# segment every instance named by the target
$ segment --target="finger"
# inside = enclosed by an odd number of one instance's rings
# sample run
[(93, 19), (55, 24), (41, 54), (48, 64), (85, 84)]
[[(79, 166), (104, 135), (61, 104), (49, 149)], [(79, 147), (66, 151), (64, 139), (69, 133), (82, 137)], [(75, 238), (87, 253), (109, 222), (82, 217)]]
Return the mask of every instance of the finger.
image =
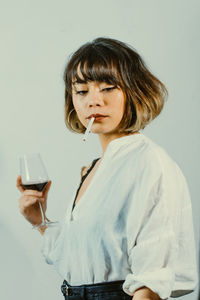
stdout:
[(20, 174), (19, 176), (18, 174), (16, 182), (16, 186), (19, 190), (21, 192), (25, 191), (25, 190), (22, 185), (22, 182)]
[(22, 197), (19, 201), (23, 203), (28, 203), (32, 201), (35, 203), (34, 201), (35, 199), (37, 203), (37, 201), (43, 203), (45, 200), (45, 198), (39, 198), (35, 196), (24, 196), (26, 197)]
[(27, 209), (25, 208), (27, 208), (35, 204), (38, 200), (37, 198), (28, 198), (30, 199), (26, 199), (26, 201), (19, 201), (19, 208), (22, 213)]
[(34, 204), (38, 201), (38, 198), (32, 198), (28, 199), (24, 202), (23, 207), (26, 208)]
[(49, 181), (46, 186), (43, 192), (44, 197), (46, 197), (48, 193), (52, 183), (52, 181)]
[(43, 203), (44, 202), (44, 198), (37, 199), (39, 198), (36, 197), (29, 197), (23, 200), (20, 200), (19, 203), (19, 207), (23, 209), (26, 208), (31, 207), (29, 206), (36, 204), (34, 203), (39, 202)]
[(28, 190), (24, 190), (23, 195), (25, 196), (29, 196), (42, 197), (42, 192), (36, 191), (38, 190), (34, 190), (26, 189)]

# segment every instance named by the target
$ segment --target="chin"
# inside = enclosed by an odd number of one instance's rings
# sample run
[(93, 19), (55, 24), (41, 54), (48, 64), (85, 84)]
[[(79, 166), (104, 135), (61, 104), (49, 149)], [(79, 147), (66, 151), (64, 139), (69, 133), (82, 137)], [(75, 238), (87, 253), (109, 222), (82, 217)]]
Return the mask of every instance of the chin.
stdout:
[(107, 130), (97, 129), (93, 129), (91, 132), (91, 133), (96, 134), (105, 134), (103, 135), (111, 134), (115, 131), (113, 130)]
[(90, 132), (94, 134), (104, 134), (105, 132), (99, 129), (95, 129), (97, 130), (91, 130)]

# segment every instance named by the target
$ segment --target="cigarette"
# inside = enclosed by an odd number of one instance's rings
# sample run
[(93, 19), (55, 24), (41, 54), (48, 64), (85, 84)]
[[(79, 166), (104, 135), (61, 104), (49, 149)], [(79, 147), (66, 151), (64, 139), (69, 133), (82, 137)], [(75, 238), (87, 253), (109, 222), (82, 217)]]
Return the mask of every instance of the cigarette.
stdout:
[(92, 125), (95, 119), (96, 118), (92, 117), (87, 128), (83, 138), (83, 141), (86, 141), (88, 135), (90, 131)]

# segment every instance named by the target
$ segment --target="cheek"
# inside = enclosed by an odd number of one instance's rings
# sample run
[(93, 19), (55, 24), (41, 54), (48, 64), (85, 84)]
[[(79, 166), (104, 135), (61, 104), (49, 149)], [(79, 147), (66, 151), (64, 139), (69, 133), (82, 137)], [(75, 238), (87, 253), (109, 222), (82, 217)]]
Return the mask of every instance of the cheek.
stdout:
[(78, 115), (79, 113), (80, 115), (81, 107), (79, 101), (78, 101), (75, 99), (73, 99), (72, 103), (73, 101), (73, 105)]
[(76, 111), (77, 107), (77, 102), (75, 98), (75, 97), (72, 96), (72, 102), (75, 109)]
[(74, 98), (72, 102), (78, 118), (81, 123), (85, 126), (85, 121), (83, 113), (83, 108), (81, 103), (75, 99)]
[(121, 99), (122, 103), (122, 108), (124, 114), (126, 103), (126, 96), (125, 92), (122, 92), (121, 98), (122, 100)]
[(116, 104), (115, 106), (116, 108), (116, 112), (117, 110), (119, 115), (123, 115), (125, 110), (125, 97), (123, 93), (122, 92), (116, 96), (114, 100), (115, 101), (115, 105), (117, 102), (117, 106)]

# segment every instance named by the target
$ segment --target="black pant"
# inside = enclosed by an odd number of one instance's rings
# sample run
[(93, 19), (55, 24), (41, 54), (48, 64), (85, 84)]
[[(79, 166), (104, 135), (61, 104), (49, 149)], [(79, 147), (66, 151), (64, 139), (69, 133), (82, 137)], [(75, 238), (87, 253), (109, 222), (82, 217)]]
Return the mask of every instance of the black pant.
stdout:
[(68, 283), (65, 279), (61, 287), (61, 290), (65, 298), (65, 300), (131, 300), (133, 296), (130, 296), (124, 292), (122, 288), (122, 284), (124, 283), (124, 280), (99, 283), (93, 284), (88, 284), (76, 286), (72, 286), (68, 284)]

